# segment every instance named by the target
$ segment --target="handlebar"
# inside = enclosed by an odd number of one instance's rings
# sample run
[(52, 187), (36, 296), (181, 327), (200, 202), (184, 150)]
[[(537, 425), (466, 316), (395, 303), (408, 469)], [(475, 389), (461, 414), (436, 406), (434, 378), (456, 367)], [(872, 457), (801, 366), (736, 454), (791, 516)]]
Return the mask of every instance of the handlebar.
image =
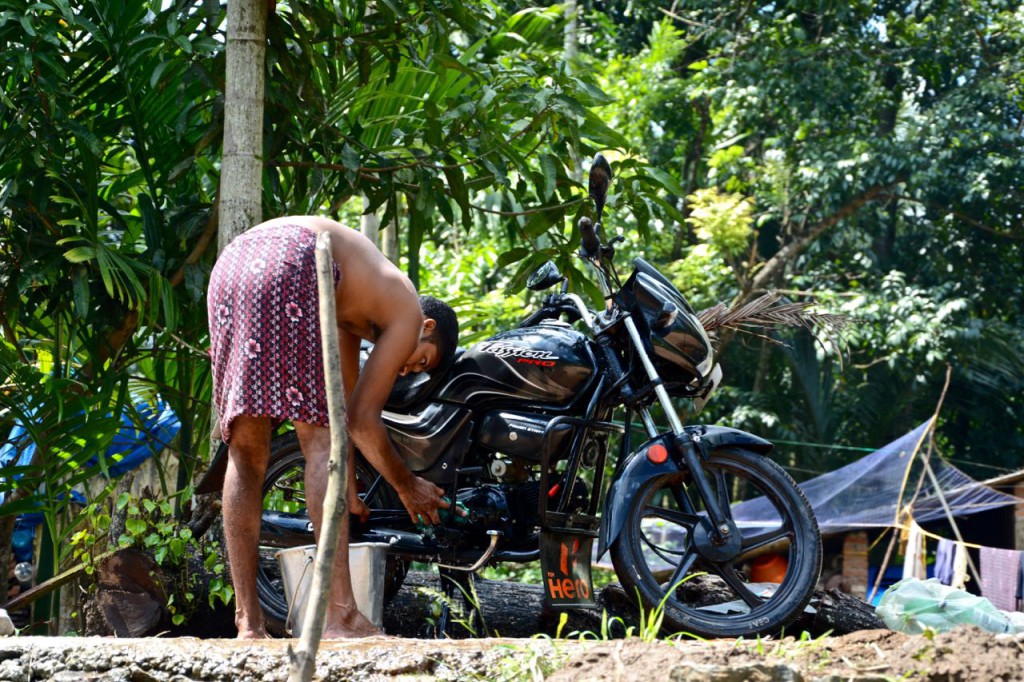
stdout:
[(585, 307), (582, 300), (574, 294), (552, 294), (547, 296), (541, 308), (531, 314), (519, 323), (519, 327), (533, 326), (546, 319), (557, 319), (563, 314), (567, 316), (569, 322), (574, 322), (583, 319), (589, 328), (593, 328), (593, 321), (591, 312)]
[(546, 307), (542, 307), (532, 313), (526, 318), (519, 323), (518, 327), (526, 327), (533, 326), (546, 319), (551, 319), (558, 316), (559, 313)]

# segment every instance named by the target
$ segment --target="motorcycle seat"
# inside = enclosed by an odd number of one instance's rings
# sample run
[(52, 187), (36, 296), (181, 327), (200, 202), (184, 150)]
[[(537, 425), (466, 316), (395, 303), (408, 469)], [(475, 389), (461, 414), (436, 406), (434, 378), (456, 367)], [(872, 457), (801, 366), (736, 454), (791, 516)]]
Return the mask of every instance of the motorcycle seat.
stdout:
[(444, 366), (439, 366), (430, 372), (412, 373), (397, 378), (386, 402), (385, 409), (397, 412), (406, 412), (433, 394), (465, 349), (458, 348), (451, 362)]

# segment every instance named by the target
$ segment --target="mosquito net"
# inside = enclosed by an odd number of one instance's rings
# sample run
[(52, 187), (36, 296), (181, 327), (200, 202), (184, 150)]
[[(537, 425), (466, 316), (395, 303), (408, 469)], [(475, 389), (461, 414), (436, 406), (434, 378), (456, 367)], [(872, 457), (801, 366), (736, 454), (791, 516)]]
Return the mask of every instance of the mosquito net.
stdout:
[[(907, 507), (918, 524), (943, 518), (946, 514), (941, 502), (943, 498), (954, 516), (966, 515), (1024, 501), (993, 489), (974, 480), (953, 465), (935, 456), (925, 459), (928, 448), (924, 443), (931, 425), (931, 420), (884, 447), (848, 465), (805, 482), (800, 485), (814, 510), (822, 535), (872, 527), (887, 527), (897, 525), (897, 512)], [(778, 516), (764, 498), (756, 498), (737, 505), (733, 508), (734, 517), (741, 526), (775, 525)], [(937, 487), (925, 467), (926, 460), (932, 471)]]

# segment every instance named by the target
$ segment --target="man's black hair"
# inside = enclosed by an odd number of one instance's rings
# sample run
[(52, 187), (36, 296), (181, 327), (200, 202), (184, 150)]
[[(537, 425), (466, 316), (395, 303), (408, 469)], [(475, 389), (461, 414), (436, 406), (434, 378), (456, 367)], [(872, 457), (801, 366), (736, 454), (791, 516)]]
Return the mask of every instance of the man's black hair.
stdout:
[(434, 331), (427, 339), (436, 344), (440, 352), (441, 359), (437, 367), (445, 368), (449, 365), (455, 354), (458, 344), (459, 327), (457, 317), (453, 309), (447, 304), (429, 295), (420, 295), (419, 300), (424, 317), (434, 319), (436, 323)]

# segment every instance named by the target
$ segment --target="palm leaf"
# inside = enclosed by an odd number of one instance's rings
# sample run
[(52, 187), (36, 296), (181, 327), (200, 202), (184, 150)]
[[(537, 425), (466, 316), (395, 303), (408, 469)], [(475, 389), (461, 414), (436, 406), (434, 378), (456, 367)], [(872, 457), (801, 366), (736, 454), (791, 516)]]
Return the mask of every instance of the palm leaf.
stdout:
[(806, 329), (820, 339), (822, 334), (834, 342), (840, 340), (842, 330), (850, 323), (846, 315), (817, 311), (812, 302), (796, 302), (786, 301), (780, 292), (769, 292), (747, 303), (734, 307), (721, 303), (699, 312), (697, 316), (703, 326), (709, 333), (719, 329), (727, 329), (744, 333), (752, 333), (777, 343), (781, 342), (764, 333), (786, 327), (794, 327)]

